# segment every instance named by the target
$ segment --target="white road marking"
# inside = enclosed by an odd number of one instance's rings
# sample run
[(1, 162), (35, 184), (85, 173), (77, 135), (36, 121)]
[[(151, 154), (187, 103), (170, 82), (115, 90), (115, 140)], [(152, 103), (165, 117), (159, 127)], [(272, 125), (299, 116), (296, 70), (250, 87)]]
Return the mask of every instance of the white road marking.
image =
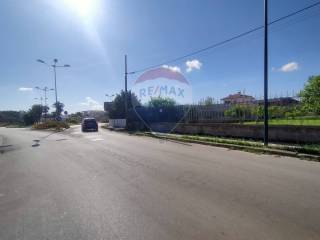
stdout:
[(92, 141), (103, 141), (105, 139), (100, 138), (97, 138), (93, 139), (89, 139)]
[(91, 139), (96, 138), (100, 138), (100, 136), (98, 135), (85, 135), (85, 138)]
[(80, 132), (72, 132), (69, 134), (76, 135), (80, 135), (82, 133)]

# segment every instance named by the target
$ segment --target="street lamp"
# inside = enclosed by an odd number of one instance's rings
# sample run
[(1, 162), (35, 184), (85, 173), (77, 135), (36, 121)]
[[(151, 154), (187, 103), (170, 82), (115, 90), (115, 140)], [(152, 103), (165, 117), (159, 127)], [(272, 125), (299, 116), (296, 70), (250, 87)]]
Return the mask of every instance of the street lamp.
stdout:
[(39, 98), (34, 98), (34, 100), (40, 100), (40, 104), (42, 108), (43, 102), (43, 98), (41, 97)]
[[(114, 94), (110, 95), (109, 94), (105, 94), (105, 96), (111, 100), (112, 100), (112, 99), (115, 95)], [(108, 102), (108, 99), (107, 100)]]
[[(51, 91), (55, 90), (53, 88), (49, 89), (48, 87), (41, 88), (37, 86), (34, 88), (36, 89), (44, 92), (44, 99), (45, 105), (43, 106), (47, 107), (47, 98), (48, 100), (47, 95), (47, 91)], [(47, 117), (47, 109), (45, 109), (45, 121)], [(42, 96), (41, 98), (41, 106), (42, 104)]]
[(268, 146), (269, 139), (268, 135), (269, 129), (269, 120), (268, 105), (269, 107), (268, 100), (268, 23), (268, 0), (264, 0), (264, 146)]
[(56, 68), (63, 68), (70, 67), (70, 65), (68, 64), (61, 65), (57, 65), (58, 61), (58, 59), (54, 59), (53, 62), (55, 62), (51, 65), (48, 64), (44, 61), (40, 59), (37, 59), (37, 62), (47, 65), (48, 67), (52, 67), (54, 72), (54, 77), (55, 89), (54, 87), (55, 93), (56, 110), (56, 114), (57, 116), (55, 117), (58, 117), (58, 100), (57, 91), (56, 74)]
[(127, 88), (127, 81), (128, 75), (135, 74), (135, 72), (128, 72), (127, 65), (127, 55), (125, 55), (125, 70), (124, 68), (125, 72), (124, 70), (125, 80), (125, 111), (126, 125), (127, 123), (128, 114), (128, 110), (127, 93), (128, 93)]

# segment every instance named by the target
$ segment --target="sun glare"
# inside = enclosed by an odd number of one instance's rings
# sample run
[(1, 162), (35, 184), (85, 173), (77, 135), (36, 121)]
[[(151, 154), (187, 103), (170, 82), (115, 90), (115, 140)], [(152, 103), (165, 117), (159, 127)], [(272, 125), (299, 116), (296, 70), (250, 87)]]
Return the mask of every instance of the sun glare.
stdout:
[(105, 0), (56, 0), (52, 1), (54, 6), (64, 15), (66, 15), (66, 18), (70, 19), (72, 23), (76, 23), (87, 36), (91, 43), (98, 49), (99, 53), (105, 57), (106, 50), (100, 34), (100, 27), (103, 21), (105, 21), (105, 14), (106, 4)]
[(99, 7), (98, 0), (64, 0), (68, 8), (75, 12), (78, 15), (85, 20), (92, 20), (95, 16), (97, 14), (98, 8)]

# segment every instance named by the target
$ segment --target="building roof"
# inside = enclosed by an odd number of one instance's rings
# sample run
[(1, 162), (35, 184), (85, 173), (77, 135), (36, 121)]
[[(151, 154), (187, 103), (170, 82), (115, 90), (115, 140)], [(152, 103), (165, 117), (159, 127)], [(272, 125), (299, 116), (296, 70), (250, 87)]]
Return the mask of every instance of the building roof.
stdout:
[(243, 98), (241, 97), (253, 99), (255, 98), (249, 95), (241, 94), (241, 92), (239, 92), (235, 94), (230, 94), (230, 95), (226, 97), (221, 99), (222, 100), (229, 100), (241, 98)]

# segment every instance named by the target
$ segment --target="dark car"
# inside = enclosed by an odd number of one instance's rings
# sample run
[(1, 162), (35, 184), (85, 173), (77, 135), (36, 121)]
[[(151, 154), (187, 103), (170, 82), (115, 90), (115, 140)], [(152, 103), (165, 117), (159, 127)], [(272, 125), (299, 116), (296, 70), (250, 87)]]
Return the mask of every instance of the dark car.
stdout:
[(98, 131), (98, 126), (97, 121), (93, 118), (84, 118), (82, 122), (81, 127), (83, 132), (88, 131)]

